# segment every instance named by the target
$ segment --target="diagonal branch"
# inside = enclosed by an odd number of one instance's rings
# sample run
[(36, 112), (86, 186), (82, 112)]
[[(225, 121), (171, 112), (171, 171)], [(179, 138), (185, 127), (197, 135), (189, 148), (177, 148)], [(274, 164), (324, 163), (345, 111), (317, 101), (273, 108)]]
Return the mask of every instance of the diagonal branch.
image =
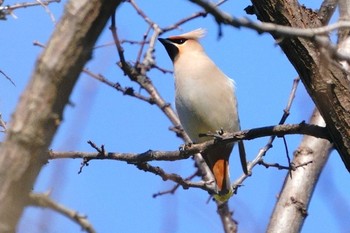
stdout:
[(30, 193), (29, 205), (37, 207), (40, 207), (52, 209), (52, 210), (61, 214), (81, 226), (82, 230), (83, 230), (89, 233), (96, 233), (92, 225), (87, 219), (87, 217), (80, 214), (76, 211), (63, 206), (57, 203), (51, 199), (49, 198), (48, 194), (32, 193)]

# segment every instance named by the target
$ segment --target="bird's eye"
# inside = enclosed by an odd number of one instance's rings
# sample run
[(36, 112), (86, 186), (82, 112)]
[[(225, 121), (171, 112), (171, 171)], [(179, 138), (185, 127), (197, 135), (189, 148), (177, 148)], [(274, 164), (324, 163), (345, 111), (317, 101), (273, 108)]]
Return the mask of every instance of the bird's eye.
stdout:
[(174, 43), (178, 44), (182, 44), (188, 40), (183, 38), (179, 38), (177, 39), (170, 39), (170, 41), (172, 41)]

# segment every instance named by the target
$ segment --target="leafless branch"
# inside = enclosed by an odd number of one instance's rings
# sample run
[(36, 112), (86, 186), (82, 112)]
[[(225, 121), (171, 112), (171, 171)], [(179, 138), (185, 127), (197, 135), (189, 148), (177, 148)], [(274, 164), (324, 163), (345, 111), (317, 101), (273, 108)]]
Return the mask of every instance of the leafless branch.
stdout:
[[(264, 147), (260, 149), (256, 157), (248, 164), (247, 168), (248, 172), (247, 174), (243, 173), (232, 185), (236, 193), (238, 191), (237, 190), (242, 184), (244, 180), (248, 178), (251, 174), (254, 167), (255, 166), (261, 162), (263, 157), (272, 146), (272, 144), (276, 137), (276, 135), (272, 135), (269, 139), (267, 143)], [(281, 118), (279, 123), (280, 125), (284, 124), (286, 120), (290, 113), (290, 109), (292, 105), (298, 85), (300, 80), (299, 77), (298, 77), (293, 80), (292, 90), (291, 88), (291, 90), (286, 107), (283, 112), (284, 112)]]
[[(153, 198), (155, 198), (162, 195), (169, 194), (174, 194), (176, 190), (180, 187), (180, 184), (177, 184), (173, 186), (174, 187), (168, 190), (164, 191), (163, 191), (153, 194)], [(194, 177), (199, 176), (198, 171), (195, 172), (195, 173), (185, 179), (185, 181), (189, 181), (193, 179)]]
[(147, 102), (152, 105), (154, 104), (153, 98), (142, 95), (140, 93), (133, 91), (135, 90), (131, 87), (122, 87), (120, 83), (114, 83), (105, 78), (104, 76), (100, 74), (96, 74), (92, 72), (86, 68), (85, 69), (84, 67), (83, 72), (91, 77), (92, 77), (113, 88), (120, 92), (121, 92), (125, 95), (131, 96), (141, 100)]
[(48, 4), (48, 2), (44, 2), (41, 0), (36, 0), (45, 10), (49, 15), (51, 19), (51, 20), (54, 24), (56, 21), (55, 17), (51, 11), (48, 7), (49, 2)]
[[(13, 11), (21, 8), (25, 8), (35, 6), (41, 5), (42, 6), (47, 10), (46, 6), (50, 4), (55, 2), (59, 4), (60, 0), (50, 0), (44, 1), (38, 0), (34, 2), (27, 2), (19, 3), (12, 5), (0, 6), (0, 19), (6, 19), (7, 14), (8, 15), (12, 15), (14, 18), (18, 18), (14, 15)], [(52, 20), (52, 15), (53, 14), (49, 13), (51, 18)]]
[[(123, 39), (119, 42), (122, 44), (123, 44), (140, 45), (149, 43), (149, 41), (143, 41), (145, 40), (140, 41), (132, 40)], [(115, 46), (115, 42), (113, 41), (114, 42), (109, 42), (99, 45), (94, 46), (94, 49), (97, 49), (105, 47), (114, 46)]]
[(16, 86), (14, 82), (12, 80), (7, 74), (6, 76), (6, 72), (5, 74), (1, 69), (0, 72), (6, 79), (7, 79), (15, 86)]
[(216, 200), (217, 206), (217, 211), (219, 215), (224, 228), (224, 232), (227, 233), (236, 233), (238, 229), (237, 230), (238, 222), (236, 221), (232, 218), (233, 214), (233, 212), (229, 210), (228, 202), (224, 202), (224, 203), (217, 201)]
[(130, 163), (136, 163), (152, 161), (174, 161), (188, 158), (193, 154), (202, 152), (218, 143), (230, 143), (242, 140), (249, 140), (261, 137), (276, 135), (281, 136), (291, 134), (304, 134), (325, 139), (329, 139), (328, 130), (324, 127), (302, 123), (301, 124), (289, 125), (290, 124), (264, 127), (240, 131), (233, 133), (224, 133), (224, 135), (206, 134), (217, 138), (198, 144), (191, 144), (185, 145), (180, 151), (154, 151), (150, 150), (140, 154), (134, 153), (118, 153), (106, 152), (103, 150), (99, 149), (98, 153), (78, 152), (57, 152), (51, 151), (49, 157), (50, 159), (69, 158), (78, 158), (101, 159), (106, 159), (124, 161)]
[(216, 21), (220, 24), (225, 24), (233, 26), (237, 28), (243, 27), (255, 30), (260, 34), (263, 33), (269, 33), (285, 37), (294, 37), (313, 38), (318, 35), (326, 35), (331, 32), (340, 29), (346, 28), (350, 28), (350, 21), (339, 21), (333, 24), (321, 27), (304, 29), (274, 24), (274, 23), (259, 22), (259, 23), (252, 21), (247, 18), (238, 18), (231, 16), (217, 8), (215, 5), (207, 1), (199, 0), (189, 0), (192, 2), (202, 7), (207, 12), (214, 16)]
[[(201, 17), (206, 17), (208, 13), (205, 11), (199, 11), (189, 16), (179, 20), (179, 21), (169, 26), (162, 28), (162, 33), (173, 30), (178, 28), (182, 25), (196, 18)], [(219, 6), (226, 2), (228, 0), (221, 0), (216, 3), (214, 3), (215, 6)]]
[(50, 199), (48, 194), (34, 193), (30, 193), (29, 198), (29, 205), (36, 206), (34, 207), (39, 207), (48, 208), (56, 212), (61, 214), (81, 226), (82, 230), (83, 230), (89, 233), (96, 233), (92, 225), (87, 219), (87, 217), (80, 214), (76, 211), (63, 206), (63, 205), (57, 203), (51, 199)]
[(311, 163), (314, 161), (311, 161), (305, 162), (301, 164), (295, 165), (293, 163), (289, 163), (289, 166), (285, 166), (281, 165), (278, 163), (268, 163), (263, 160), (261, 160), (258, 164), (263, 166), (267, 168), (274, 167), (280, 170), (285, 170), (294, 171), (298, 168), (301, 167), (306, 166)]
[[(113, 160), (124, 161), (135, 166), (144, 171), (150, 172), (161, 177), (164, 180), (171, 180), (182, 186), (185, 190), (191, 187), (198, 188), (208, 191), (211, 195), (215, 193), (212, 180), (207, 181), (193, 182), (187, 178), (183, 178), (176, 174), (169, 174), (159, 167), (155, 167), (146, 162), (153, 161), (171, 161), (185, 159), (189, 158), (191, 155), (203, 152), (217, 143), (228, 143), (239, 140), (256, 138), (256, 135), (249, 133), (252, 132), (258, 132), (262, 130), (261, 135), (265, 135), (266, 130), (270, 130), (270, 133), (280, 131), (287, 133), (287, 129), (294, 131), (299, 128), (300, 129), (316, 129), (316, 130), (327, 134), (325, 128), (311, 125), (301, 124), (297, 125), (280, 125), (272, 127), (266, 127), (255, 129), (242, 131), (232, 134), (216, 135), (217, 139), (198, 144), (185, 145), (180, 151), (152, 151), (150, 150), (140, 154), (130, 153), (118, 153), (106, 152), (104, 146), (99, 147), (91, 141), (87, 142), (98, 152), (93, 153), (83, 152), (59, 152), (49, 151), (49, 159), (68, 158), (83, 158), (78, 174), (82, 172), (83, 167), (88, 166), (90, 161), (95, 159), (102, 160)], [(266, 153), (267, 149), (261, 150), (255, 160), (248, 165), (248, 170), (250, 174), (253, 167), (257, 164), (263, 164), (262, 159), (263, 153)], [(239, 188), (248, 175), (244, 174), (240, 179), (233, 184), (235, 191)], [(169, 191), (168, 194), (176, 190), (174, 187), (173, 191)], [(300, 130), (305, 132), (309, 130)], [(279, 130), (273, 129), (277, 127)], [(315, 131), (311, 134), (315, 135)], [(197, 170), (195, 174), (199, 174)], [(294, 169), (294, 166), (289, 169)]]
[(167, 173), (162, 169), (160, 167), (156, 167), (151, 165), (150, 164), (145, 162), (140, 162), (142, 163), (136, 163), (135, 166), (141, 170), (145, 171), (146, 172), (150, 172), (161, 177), (164, 181), (169, 180), (171, 180), (183, 187), (183, 189), (187, 189), (191, 187), (194, 188), (199, 188), (206, 191), (211, 194), (215, 194), (214, 181), (207, 182), (205, 181), (193, 182), (189, 180), (183, 178), (177, 174), (173, 173)]

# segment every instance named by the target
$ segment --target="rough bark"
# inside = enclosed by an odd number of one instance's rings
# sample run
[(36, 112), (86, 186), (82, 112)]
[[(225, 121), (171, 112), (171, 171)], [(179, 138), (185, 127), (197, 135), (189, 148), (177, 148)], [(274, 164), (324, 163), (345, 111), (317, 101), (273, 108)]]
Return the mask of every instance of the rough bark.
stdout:
[[(334, 143), (347, 169), (350, 170), (350, 87), (346, 73), (341, 67), (338, 62), (325, 58), (321, 52), (318, 40), (314, 40), (299, 38), (282, 38), (275, 34), (274, 36), (279, 42), (280, 46), (298, 73), (309, 94), (315, 103), (325, 121)], [(313, 28), (322, 26), (321, 20), (316, 13), (311, 10), (299, 5), (297, 1), (293, 0), (252, 0), (257, 15), (259, 20), (297, 28)], [(322, 39), (329, 39), (324, 36)]]
[[(293, 233), (300, 232), (302, 226), (307, 215), (307, 210), (311, 197), (320, 174), (329, 156), (332, 144), (327, 141), (308, 136), (305, 136), (296, 152), (293, 163), (299, 163), (311, 158), (313, 162), (312, 166), (305, 167), (302, 171), (298, 170), (293, 173), (293, 180), (291, 177), (287, 176), (283, 187), (273, 212), (267, 231), (271, 233), (274, 232), (287, 232)], [(323, 24), (327, 25), (338, 3), (338, 0), (325, 0), (322, 4), (318, 14)], [(349, 53), (349, 46), (347, 46), (348, 36), (348, 29), (340, 31), (338, 35), (339, 50), (346, 53)], [(317, 109), (315, 109), (311, 119), (310, 123), (321, 126), (326, 124), (325, 123)], [(346, 3), (345, 4), (339, 1), (340, 15), (340, 19), (344, 20), (348, 18), (350, 12)], [(340, 62), (345, 70), (349, 70), (348, 62)]]
[(63, 111), (75, 83), (85, 63), (91, 58), (92, 48), (110, 16), (120, 1), (106, 0), (82, 0), (76, 1), (72, 0), (66, 6), (63, 18), (58, 24), (46, 48), (37, 61), (35, 69), (27, 87), (23, 93), (10, 123), (6, 137), (1, 146), (0, 151), (0, 233), (15, 232), (16, 225), (28, 201), (28, 196), (43, 165), (47, 162), (48, 154), (48, 148), (55, 133), (62, 120)]

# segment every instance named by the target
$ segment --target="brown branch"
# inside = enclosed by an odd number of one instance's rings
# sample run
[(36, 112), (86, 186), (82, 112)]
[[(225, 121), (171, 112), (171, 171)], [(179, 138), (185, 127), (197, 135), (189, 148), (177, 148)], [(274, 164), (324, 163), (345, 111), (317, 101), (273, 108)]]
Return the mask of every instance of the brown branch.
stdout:
[[(268, 163), (263, 160), (262, 160), (257, 164), (264, 166), (265, 168), (269, 168), (272, 167), (276, 168), (280, 170), (284, 170), (295, 171), (297, 168), (309, 165), (310, 164), (314, 162), (312, 161), (308, 161), (301, 164), (296, 165), (292, 163), (289, 163), (289, 166), (285, 166), (281, 165), (278, 163)], [(292, 177), (291, 178), (292, 180)]]
[(156, 151), (150, 150), (143, 153), (122, 153), (102, 152), (98, 151), (98, 153), (78, 152), (58, 152), (50, 151), (49, 159), (75, 158), (102, 159), (106, 159), (124, 161), (130, 163), (138, 163), (152, 161), (172, 161), (186, 159), (196, 153), (200, 153), (215, 145), (217, 143), (230, 143), (242, 140), (249, 140), (261, 137), (275, 135), (282, 136), (292, 134), (304, 134), (328, 140), (329, 136), (327, 129), (324, 127), (302, 123), (301, 124), (289, 125), (281, 125), (264, 127), (240, 131), (233, 133), (224, 133), (224, 135), (210, 134), (205, 134), (217, 138), (198, 144), (191, 144), (185, 145), (180, 151)]
[(30, 193), (29, 198), (29, 205), (33, 206), (38, 207), (48, 208), (56, 212), (61, 214), (76, 223), (81, 226), (82, 230), (83, 230), (89, 233), (96, 233), (92, 225), (87, 219), (87, 217), (80, 214), (76, 211), (63, 206), (63, 205), (57, 203), (51, 199), (49, 198), (48, 194), (32, 193)]
[(100, 81), (105, 84), (126, 95), (137, 98), (138, 99), (147, 102), (152, 105), (154, 104), (153, 98), (142, 95), (140, 93), (133, 91), (135, 90), (131, 87), (122, 87), (120, 83), (114, 83), (105, 78), (104, 76), (100, 74), (96, 74), (92, 72), (86, 68), (85, 69), (84, 67), (83, 72), (91, 77)]
[[(113, 88), (118, 91), (123, 93), (125, 95), (131, 96), (141, 100), (147, 102), (152, 105), (154, 104), (154, 102), (152, 98), (144, 96), (134, 91), (135, 90), (131, 87), (122, 87), (120, 83), (114, 83), (105, 78), (103, 75), (94, 73), (88, 69), (87, 68), (83, 68), (82, 72), (93, 78), (100, 81), (105, 84)], [(39, 47), (43, 48), (47, 47), (45, 45), (38, 41), (33, 41), (33, 45), (35, 46), (39, 46)]]
[(145, 162), (140, 162), (142, 163), (136, 163), (135, 165), (137, 168), (146, 172), (150, 172), (161, 177), (164, 181), (170, 180), (173, 181), (183, 187), (183, 189), (194, 188), (199, 188), (206, 191), (210, 194), (212, 194), (216, 193), (215, 188), (214, 181), (207, 182), (205, 181), (193, 182), (187, 179), (184, 179), (180, 176), (174, 173), (167, 173), (162, 169), (160, 167), (156, 167), (149, 164)]
[[(162, 195), (169, 194), (174, 194), (176, 190), (180, 187), (180, 184), (175, 184), (173, 188), (169, 189), (170, 190), (163, 191), (153, 194), (153, 198), (155, 198)], [(189, 181), (193, 179), (194, 177), (199, 176), (198, 171), (195, 172), (195, 173), (185, 179), (185, 181)]]
[[(97, 0), (80, 0), (79, 5), (70, 0), (66, 5), (64, 15), (56, 27), (46, 48), (38, 59), (31, 78), (21, 97), (8, 127), (6, 136), (1, 145), (0, 154), (0, 232), (16, 232), (16, 225), (27, 203), (29, 194), (41, 169), (48, 159), (48, 148), (56, 131), (62, 120), (63, 112), (75, 83), (84, 65), (92, 56), (92, 48), (111, 14), (120, 1)], [(75, 32), (71, 29), (80, 29)]]

